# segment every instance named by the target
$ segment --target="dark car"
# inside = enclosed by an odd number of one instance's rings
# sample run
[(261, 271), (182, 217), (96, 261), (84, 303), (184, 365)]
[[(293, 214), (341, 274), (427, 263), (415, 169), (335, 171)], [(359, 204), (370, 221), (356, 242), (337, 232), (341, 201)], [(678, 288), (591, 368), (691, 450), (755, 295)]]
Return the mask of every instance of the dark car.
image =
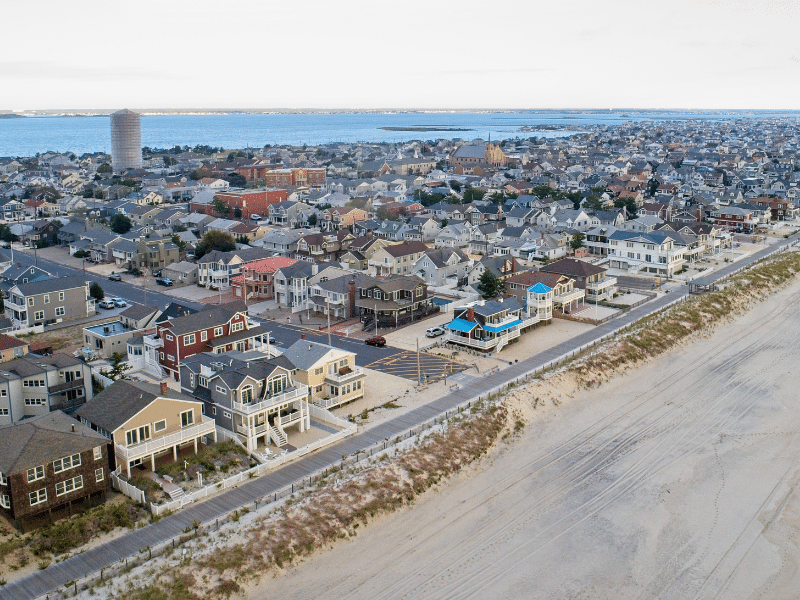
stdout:
[(108, 279), (112, 281), (121, 281), (121, 275), (118, 273), (111, 273), (113, 274), (109, 275)]
[(170, 280), (172, 279), (160, 277), (156, 279), (156, 283), (163, 286), (172, 286), (174, 281)]
[(374, 346), (378, 347), (382, 347), (386, 345), (386, 341), (384, 337), (380, 336), (373, 336), (365, 340), (365, 344)]
[(266, 343), (267, 341), (271, 344), (275, 344), (276, 343), (276, 339), (273, 334), (269, 333), (270, 334), (263, 334), (262, 337), (262, 342)]

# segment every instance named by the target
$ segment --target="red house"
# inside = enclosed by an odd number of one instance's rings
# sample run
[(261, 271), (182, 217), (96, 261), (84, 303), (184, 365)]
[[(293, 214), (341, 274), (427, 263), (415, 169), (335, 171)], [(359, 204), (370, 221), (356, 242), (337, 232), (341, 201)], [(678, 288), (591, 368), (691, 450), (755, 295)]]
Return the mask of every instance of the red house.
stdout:
[(249, 181), (257, 179), (265, 179), (265, 184), (269, 187), (300, 186), (319, 186), (324, 184), (326, 180), (326, 170), (322, 168), (283, 168), (278, 165), (258, 164), (254, 165), (242, 165), (236, 169), (236, 173), (244, 177)]
[(199, 353), (210, 352), (220, 353), (233, 350), (244, 351), (260, 348), (264, 331), (260, 325), (252, 326), (248, 319), (245, 306), (240, 303), (223, 305), (209, 306), (194, 314), (174, 318), (158, 325), (155, 338), (161, 340), (161, 346), (159, 350), (159, 364), (172, 374), (177, 381), (179, 375), (179, 366), (182, 360)]

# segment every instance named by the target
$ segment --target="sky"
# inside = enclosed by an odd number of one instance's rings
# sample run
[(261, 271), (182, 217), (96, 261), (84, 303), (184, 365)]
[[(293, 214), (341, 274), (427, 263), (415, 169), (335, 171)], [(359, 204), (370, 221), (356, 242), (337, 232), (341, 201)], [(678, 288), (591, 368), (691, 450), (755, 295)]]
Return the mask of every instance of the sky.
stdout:
[(739, 0), (609, 1), (467, 0), (293, 0), (281, 3), (267, 0), (71, 0), (27, 0), (4, 5), (4, 32), (0, 42), (0, 110), (237, 108), (290, 109), (447, 108), (605, 108), (800, 109), (800, 1)]

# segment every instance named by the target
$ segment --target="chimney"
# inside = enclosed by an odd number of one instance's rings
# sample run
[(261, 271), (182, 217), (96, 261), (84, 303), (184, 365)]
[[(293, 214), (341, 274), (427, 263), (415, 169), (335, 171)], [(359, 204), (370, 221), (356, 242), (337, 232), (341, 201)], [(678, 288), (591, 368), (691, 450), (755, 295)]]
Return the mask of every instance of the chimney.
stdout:
[(467, 320), (470, 322), (475, 322), (474, 312), (474, 308), (470, 307), (467, 312)]
[(165, 395), (168, 393), (168, 389), (167, 382), (165, 381), (161, 381), (160, 384), (160, 391), (161, 395)]
[(697, 211), (697, 220), (698, 222), (702, 222), (702, 210), (700, 206), (698, 206)]
[(301, 333), (301, 339), (304, 340), (306, 339), (306, 335), (305, 333)]
[(73, 424), (72, 423), (71, 428), (72, 432), (75, 432), (75, 425)]
[(515, 256), (513, 257), (512, 258), (512, 273), (516, 273), (517, 271), (517, 257)]
[(348, 282), (349, 304), (349, 313), (348, 318), (354, 318), (356, 311), (356, 287), (355, 280), (351, 280)]

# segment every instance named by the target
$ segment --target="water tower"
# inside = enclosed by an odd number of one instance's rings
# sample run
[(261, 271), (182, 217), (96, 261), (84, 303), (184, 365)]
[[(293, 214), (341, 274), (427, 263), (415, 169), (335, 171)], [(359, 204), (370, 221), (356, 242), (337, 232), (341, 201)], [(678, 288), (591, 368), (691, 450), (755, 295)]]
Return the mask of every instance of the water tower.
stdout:
[(121, 174), (128, 169), (142, 167), (141, 138), (141, 119), (139, 113), (124, 109), (110, 115), (111, 121), (111, 132), (113, 172)]

